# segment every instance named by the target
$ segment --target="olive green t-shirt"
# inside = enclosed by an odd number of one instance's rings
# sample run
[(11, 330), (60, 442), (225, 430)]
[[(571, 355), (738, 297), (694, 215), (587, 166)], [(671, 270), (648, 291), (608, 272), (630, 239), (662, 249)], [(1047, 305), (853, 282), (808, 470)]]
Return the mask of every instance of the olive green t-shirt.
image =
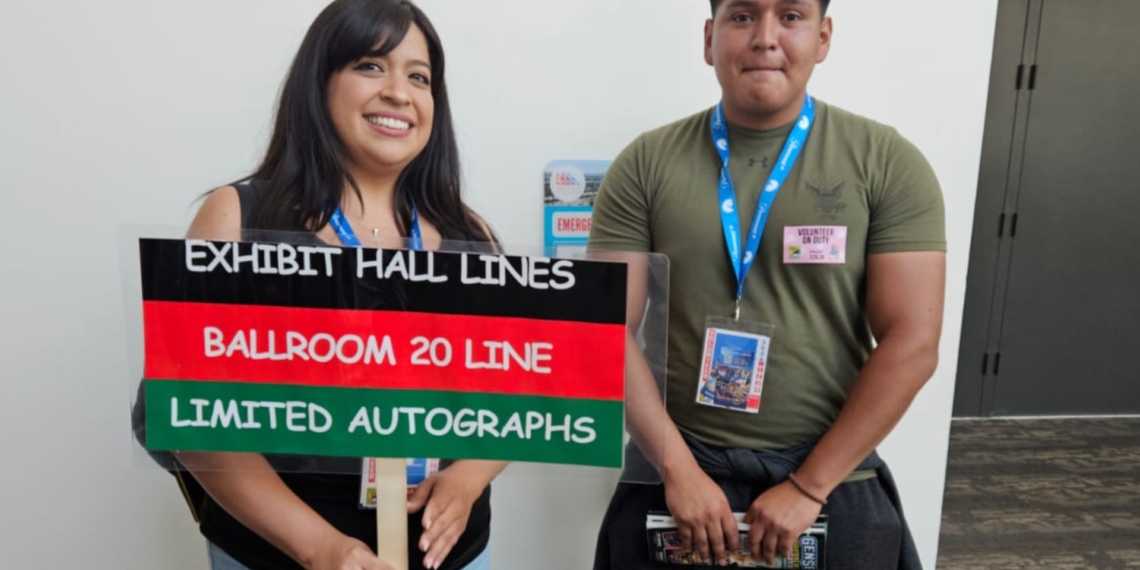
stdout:
[[(925, 250), (945, 251), (944, 207), (939, 182), (922, 153), (892, 128), (817, 100), (816, 122), (792, 172), (773, 203), (757, 257), (746, 278), (740, 320), (774, 325), (758, 413), (753, 414), (697, 404), (696, 399), (707, 316), (731, 317), (735, 308), (736, 280), (722, 229), (718, 182), (721, 160), (711, 140), (709, 119), (715, 107), (641, 134), (617, 156), (604, 178), (595, 202), (589, 246), (593, 250), (664, 253), (669, 259), (668, 347), (666, 407), (678, 428), (711, 445), (778, 451), (822, 436), (836, 418), (874, 343), (864, 310), (866, 256), (875, 254)], [(729, 125), (730, 173), (734, 185), (743, 247), (762, 191), (793, 125), (764, 132)], [(792, 263), (810, 255), (827, 259), (841, 250), (845, 246), (845, 263)], [(807, 248), (794, 236), (785, 243), (786, 228), (795, 236), (824, 237)]]

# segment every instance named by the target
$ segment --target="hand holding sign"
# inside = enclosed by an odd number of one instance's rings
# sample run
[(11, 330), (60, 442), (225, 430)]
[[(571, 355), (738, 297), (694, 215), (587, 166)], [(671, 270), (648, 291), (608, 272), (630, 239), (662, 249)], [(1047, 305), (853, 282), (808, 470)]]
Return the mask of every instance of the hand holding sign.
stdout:
[(338, 533), (320, 543), (312, 562), (307, 565), (307, 570), (395, 570), (394, 567), (381, 560), (367, 545), (356, 539)]
[(418, 546), (425, 553), (425, 567), (432, 568), (445, 558), (465, 529), (472, 505), (482, 491), (507, 464), (499, 462), (473, 461), (460, 461), (445, 470), (431, 477), (419, 486), (408, 505), (409, 513), (422, 512), (424, 532)]

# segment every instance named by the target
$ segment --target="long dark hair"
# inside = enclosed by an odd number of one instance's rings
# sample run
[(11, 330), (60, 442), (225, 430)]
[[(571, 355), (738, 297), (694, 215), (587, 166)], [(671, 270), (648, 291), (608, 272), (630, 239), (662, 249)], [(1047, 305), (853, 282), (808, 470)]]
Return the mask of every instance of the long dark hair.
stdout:
[(335, 0), (318, 15), (309, 29), (297, 53), (280, 94), (274, 130), (265, 157), (253, 173), (242, 181), (263, 180), (267, 188), (249, 222), (252, 229), (275, 230), (316, 231), (325, 226), (343, 198), (346, 180), (360, 200), (360, 188), (345, 165), (346, 151), (332, 124), (327, 105), (327, 86), (333, 73), (362, 57), (386, 55), (401, 43), (412, 25), (418, 26), (427, 40), (432, 69), (431, 90), (434, 102), (434, 120), (430, 137), (423, 151), (403, 170), (395, 185), (394, 206), (398, 226), (406, 237), (411, 224), (412, 199), (421, 218), (436, 226), (444, 240), (488, 242), (488, 237), (477, 217), (462, 201), (459, 155), (446, 88), (444, 52), (438, 36), (428, 17), (409, 0)]

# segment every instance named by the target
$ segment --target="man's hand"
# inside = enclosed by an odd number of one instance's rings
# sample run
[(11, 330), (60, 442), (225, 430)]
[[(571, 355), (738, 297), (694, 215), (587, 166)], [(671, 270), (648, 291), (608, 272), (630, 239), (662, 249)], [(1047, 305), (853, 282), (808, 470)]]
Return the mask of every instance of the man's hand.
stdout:
[(752, 504), (744, 519), (751, 527), (748, 535), (750, 551), (753, 558), (774, 565), (776, 556), (791, 557), (792, 548), (799, 535), (811, 527), (819, 516), (822, 506), (802, 493), (790, 483), (786, 481), (761, 494)]
[(723, 490), (706, 474), (698, 467), (692, 467), (680, 473), (674, 473), (667, 476), (664, 484), (666, 502), (670, 513), (676, 521), (684, 549), (695, 551), (705, 563), (719, 562), (727, 560), (727, 552), (735, 552), (739, 547), (739, 534), (738, 525)]

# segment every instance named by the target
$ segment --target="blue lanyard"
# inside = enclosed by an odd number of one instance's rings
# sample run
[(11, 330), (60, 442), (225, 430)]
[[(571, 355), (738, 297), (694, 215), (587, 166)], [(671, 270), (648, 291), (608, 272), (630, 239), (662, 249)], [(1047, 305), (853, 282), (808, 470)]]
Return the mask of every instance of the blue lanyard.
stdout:
[[(330, 222), (342, 243), (346, 246), (351, 247), (360, 247), (361, 243), (339, 207), (338, 206), (330, 219)], [(412, 209), (411, 248), (418, 250), (422, 249), (422, 237), (418, 217), (418, 211), (413, 202)]]
[(758, 252), (763, 232), (774, 200), (795, 164), (814, 122), (815, 106), (813, 98), (809, 94), (805, 99), (800, 118), (787, 138), (780, 156), (763, 190), (750, 230), (745, 250), (742, 255), (740, 247), (740, 223), (736, 205), (734, 186), (729, 173), (729, 149), (728, 132), (723, 109), (723, 101), (719, 104), (711, 122), (712, 140), (723, 162), (719, 185), (720, 210), (725, 237), (733, 267), (737, 277), (736, 316), (738, 321), (745, 278)]
[[(330, 222), (342, 243), (347, 247), (361, 247), (361, 243), (342, 212), (338, 206), (330, 218)], [(413, 201), (412, 208), (412, 226), (411, 230), (412, 236), (412, 249), (418, 250), (422, 250), (422, 238), (418, 218), (418, 211)], [(408, 476), (414, 476), (417, 468), (416, 465), (408, 464), (407, 471)]]

